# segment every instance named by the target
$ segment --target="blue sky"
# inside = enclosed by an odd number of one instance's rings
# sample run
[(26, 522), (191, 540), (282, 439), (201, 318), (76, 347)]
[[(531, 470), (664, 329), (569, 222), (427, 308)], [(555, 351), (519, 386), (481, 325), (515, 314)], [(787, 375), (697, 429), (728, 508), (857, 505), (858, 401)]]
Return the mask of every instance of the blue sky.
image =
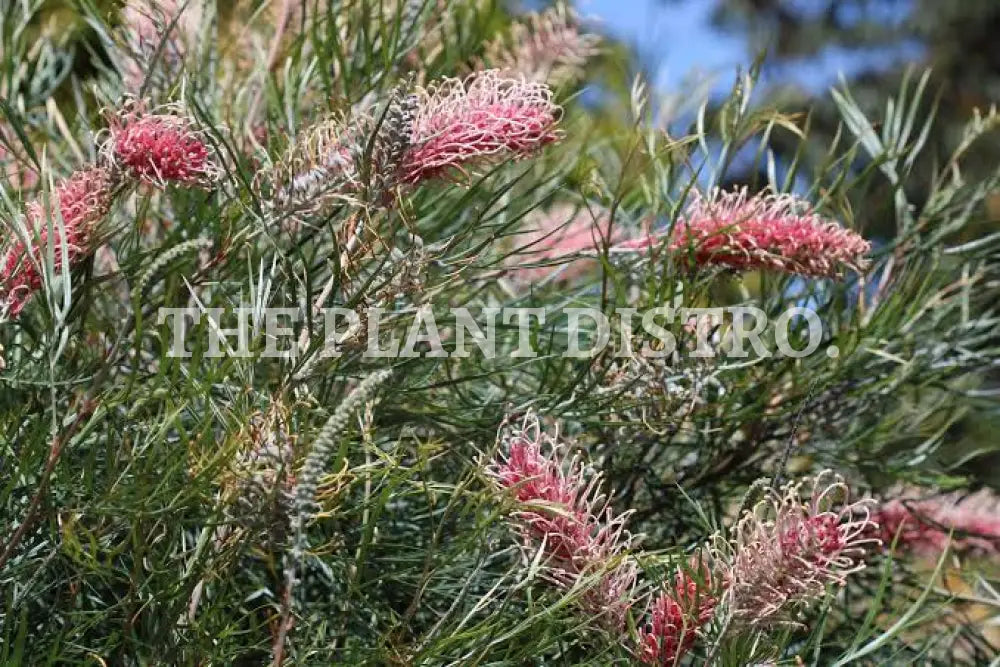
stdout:
[[(606, 32), (633, 45), (644, 61), (657, 72), (656, 84), (663, 90), (677, 90), (688, 75), (717, 77), (717, 87), (728, 87), (737, 66), (749, 64), (753, 55), (746, 39), (742, 35), (718, 30), (710, 23), (715, 0), (684, 0), (667, 4), (661, 0), (576, 0), (575, 4), (581, 16), (595, 19)], [(887, 65), (900, 59), (913, 60), (919, 56), (920, 49), (914, 44), (901, 49), (861, 52), (838, 49), (828, 49), (815, 58), (788, 66), (771, 75), (783, 82), (794, 83), (812, 92), (819, 92), (835, 83), (840, 72), (849, 75), (866, 67)]]
[(576, 5), (581, 16), (594, 18), (611, 34), (633, 45), (641, 57), (658, 72), (657, 84), (668, 89), (677, 88), (688, 74), (722, 75), (728, 81), (736, 67), (747, 60), (748, 46), (743, 37), (715, 30), (710, 22), (712, 8), (715, 3), (711, 0), (688, 0), (667, 6), (659, 0), (577, 0)]
[(581, 15), (594, 17), (612, 34), (634, 45), (641, 57), (657, 71), (659, 85), (668, 88), (676, 88), (688, 74), (722, 74), (728, 80), (737, 66), (746, 60), (748, 45), (741, 36), (724, 33), (713, 28), (710, 23), (711, 12), (714, 4), (711, 0), (688, 0), (668, 6), (657, 0), (578, 0), (577, 7)]

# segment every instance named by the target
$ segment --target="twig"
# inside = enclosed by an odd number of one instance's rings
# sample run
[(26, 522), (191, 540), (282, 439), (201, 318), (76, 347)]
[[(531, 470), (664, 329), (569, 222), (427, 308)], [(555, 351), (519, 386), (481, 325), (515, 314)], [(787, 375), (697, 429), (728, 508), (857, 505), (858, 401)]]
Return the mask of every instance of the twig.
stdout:
[(288, 631), (292, 625), (294, 617), (290, 614), (291, 604), (292, 586), (286, 584), (282, 597), (282, 602), (281, 613), (278, 620), (279, 626), (272, 646), (273, 658), (272, 666), (278, 667), (282, 664), (284, 655), (284, 648)]
[(802, 405), (795, 415), (786, 445), (783, 449), (772, 483), (771, 488), (778, 489), (784, 481), (785, 474), (787, 465), (793, 451), (796, 447), (797, 443), (798, 430), (802, 415), (808, 407), (818, 383), (818, 376), (811, 381)]

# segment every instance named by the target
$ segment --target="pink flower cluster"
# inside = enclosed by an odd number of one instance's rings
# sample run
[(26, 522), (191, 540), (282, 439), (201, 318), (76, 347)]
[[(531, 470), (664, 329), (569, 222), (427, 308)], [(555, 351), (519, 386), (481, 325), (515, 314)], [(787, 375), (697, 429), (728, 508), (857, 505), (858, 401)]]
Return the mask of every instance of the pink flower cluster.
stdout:
[[(590, 576), (598, 578), (578, 599), (583, 612), (600, 618), (607, 629), (618, 632), (625, 628), (627, 611), (636, 604), (637, 565), (625, 555), (633, 540), (625, 527), (630, 513), (615, 514), (600, 490), (601, 475), (585, 476), (584, 467), (578, 459), (564, 460), (559, 439), (542, 434), (537, 417), (530, 413), (519, 428), (508, 430), (503, 438), (507, 455), (502, 454), (486, 470), (500, 488), (508, 489), (522, 506), (515, 515), (517, 529), (529, 550), (543, 550), (550, 580), (565, 589), (572, 589)], [(632, 650), (638, 658), (648, 664), (670, 665), (692, 647), (698, 631), (714, 616), (716, 599), (689, 575), (681, 572), (677, 575), (673, 589), (659, 594), (652, 604), (649, 622), (639, 631), (639, 645)]]
[(16, 240), (7, 247), (0, 262), (0, 304), (7, 316), (16, 317), (33, 295), (43, 285), (41, 268), (48, 251), (50, 225), (56, 236), (53, 245), (54, 269), (63, 269), (63, 249), (71, 266), (91, 249), (94, 227), (107, 213), (111, 203), (114, 186), (113, 178), (105, 168), (93, 168), (76, 172), (57, 186), (48, 198), (52, 206), (47, 208), (42, 199), (29, 203), (27, 214), (29, 241)]
[(875, 524), (870, 517), (869, 501), (848, 502), (848, 488), (841, 479), (822, 473), (812, 480), (812, 490), (807, 500), (803, 503), (802, 482), (788, 484), (779, 491), (770, 490), (765, 498), (741, 517), (735, 527), (734, 539), (721, 559), (729, 564), (726, 574), (729, 601), (735, 619), (756, 627), (795, 624), (795, 613), (825, 595), (827, 584), (844, 585), (847, 576), (864, 568), (863, 557), (867, 548), (879, 542), (869, 536)]
[[(825, 595), (828, 584), (843, 585), (849, 575), (864, 568), (865, 549), (880, 542), (870, 535), (877, 526), (870, 518), (869, 501), (848, 502), (848, 489), (843, 480), (824, 471), (817, 476), (770, 491), (737, 521), (730, 539), (719, 538), (714, 548), (701, 551), (706, 560), (693, 562), (692, 570), (679, 570), (672, 581), (653, 598), (648, 621), (638, 627), (638, 644), (631, 649), (637, 659), (647, 664), (673, 665), (688, 652), (722, 604), (738, 624), (759, 629), (796, 623), (796, 614)], [(558, 439), (542, 433), (537, 416), (528, 413), (520, 427), (506, 430), (502, 438), (502, 452), (485, 470), (499, 488), (509, 491), (519, 504), (514, 523), (527, 548), (544, 553), (549, 579), (568, 591), (592, 575), (598, 579), (580, 598), (581, 609), (603, 619), (608, 630), (624, 630), (627, 613), (636, 603), (637, 568), (626, 554), (633, 539), (625, 528), (630, 512), (615, 515), (600, 489), (601, 475), (587, 476), (579, 459), (565, 460)], [(811, 483), (811, 491), (804, 499), (803, 488)]]
[(637, 575), (636, 565), (624, 557), (632, 539), (625, 527), (629, 513), (615, 514), (600, 489), (600, 475), (587, 478), (580, 460), (564, 461), (558, 441), (542, 433), (537, 417), (529, 414), (519, 428), (507, 431), (504, 438), (507, 452), (487, 467), (487, 472), (501, 488), (510, 489), (523, 507), (516, 514), (518, 529), (529, 549), (543, 549), (549, 577), (560, 586), (570, 589), (585, 577), (599, 577), (597, 585), (586, 590), (581, 597), (580, 604), (586, 612), (601, 617), (605, 626), (621, 629), (630, 606)]
[(674, 589), (670, 591), (662, 591), (653, 601), (650, 622), (639, 629), (640, 652), (638, 657), (645, 664), (672, 666), (693, 646), (699, 629), (713, 618), (718, 601), (708, 590), (708, 586), (700, 584), (688, 573), (681, 571), (676, 574)]
[(129, 177), (163, 188), (168, 183), (191, 187), (207, 187), (219, 177), (220, 171), (209, 155), (209, 149), (201, 133), (195, 128), (193, 121), (180, 113), (157, 113), (146, 115), (139, 110), (137, 104), (128, 107), (112, 121), (110, 130), (111, 134), (104, 151), (112, 163), (122, 167)]
[(883, 545), (892, 545), (895, 539), (898, 549), (911, 551), (920, 555), (938, 555), (949, 545), (953, 550), (991, 556), (1000, 555), (1000, 497), (986, 489), (964, 497), (958, 493), (929, 497), (925, 494), (910, 493), (881, 504), (875, 512), (881, 531)]
[(47, 209), (44, 198), (28, 204), (26, 237), (12, 241), (6, 247), (0, 260), (0, 305), (7, 316), (16, 317), (43, 283), (42, 266), (48, 254), (50, 226), (54, 233), (54, 268), (62, 271), (64, 254), (71, 265), (95, 250), (95, 225), (109, 213), (113, 197), (124, 177), (161, 186), (171, 182), (184, 186), (206, 186), (218, 177), (220, 171), (209, 156), (209, 149), (190, 119), (178, 114), (162, 113), (144, 115), (134, 102), (112, 118), (109, 137), (102, 142), (100, 166), (80, 170), (54, 188), (48, 201), (55, 206)]
[[(667, 244), (670, 252), (685, 253), (696, 266), (718, 265), (740, 270), (771, 269), (813, 277), (833, 277), (841, 275), (846, 268), (861, 272), (867, 265), (866, 255), (870, 250), (870, 244), (859, 235), (817, 214), (807, 202), (790, 194), (759, 194), (751, 196), (744, 187), (732, 193), (714, 189), (706, 196), (697, 193), (677, 221)], [(643, 250), (659, 246), (665, 239), (653, 235), (627, 242), (618, 246), (618, 250)]]
[(495, 69), (474, 73), (464, 80), (446, 79), (439, 83), (416, 91), (417, 103), (408, 148), (403, 156), (401, 168), (401, 182), (412, 184), (428, 179), (445, 177), (456, 172), (465, 174), (468, 166), (503, 159), (525, 157), (560, 138), (555, 126), (560, 116), (560, 108), (551, 101), (551, 92), (545, 85), (504, 77)]
[[(560, 137), (555, 128), (561, 109), (551, 101), (551, 91), (543, 84), (502, 77), (496, 70), (477, 72), (464, 80), (446, 79), (410, 94), (402, 87), (395, 91), (382, 115), (370, 113), (371, 102), (358, 103), (349, 118), (331, 117), (306, 130), (279, 165), (268, 174), (275, 205), (298, 222), (298, 216), (320, 213), (331, 204), (351, 200), (364, 192), (387, 202), (389, 189), (398, 186), (414, 186), (426, 180), (468, 175), (469, 169), (503, 159), (525, 158)], [(370, 164), (360, 165), (363, 156)]]

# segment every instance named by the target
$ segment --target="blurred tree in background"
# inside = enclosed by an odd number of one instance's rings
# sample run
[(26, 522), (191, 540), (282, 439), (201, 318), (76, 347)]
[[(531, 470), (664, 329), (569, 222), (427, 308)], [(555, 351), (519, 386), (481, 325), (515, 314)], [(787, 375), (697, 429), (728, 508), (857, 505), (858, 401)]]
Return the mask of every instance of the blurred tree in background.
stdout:
[[(832, 61), (853, 63), (854, 69), (845, 76), (853, 97), (868, 116), (877, 120), (885, 114), (886, 104), (917, 71), (931, 69), (925, 106), (936, 114), (937, 122), (930, 128), (925, 151), (934, 156), (915, 170), (906, 186), (906, 197), (919, 211), (924, 205), (939, 167), (960, 144), (967, 119), (977, 110), (985, 112), (1000, 99), (1000, 3), (993, 0), (717, 0), (714, 18), (720, 28), (746, 35), (752, 52), (767, 51), (763, 74), (772, 83), (771, 94), (783, 107), (808, 110), (814, 153), (800, 156), (803, 160), (822, 160), (826, 147), (844, 127), (836, 104), (822, 87), (810, 89), (787, 74), (796, 71), (814, 79)], [(961, 461), (960, 470), (994, 486), (1000, 485), (1000, 456), (990, 452), (999, 420), (995, 411), (983, 409), (953, 427), (952, 445), (940, 453), (947, 464)], [(856, 212), (874, 236), (889, 236), (896, 221), (891, 184), (886, 182), (870, 191), (864, 211)], [(980, 176), (992, 171), (1000, 158), (1000, 142), (984, 140), (967, 153), (966, 174)], [(995, 222), (1000, 216), (1000, 191), (987, 198), (985, 222), (964, 232), (969, 239), (997, 231)], [(789, 161), (801, 150), (797, 144), (776, 136), (770, 148)]]
[[(891, 95), (895, 94), (908, 71), (931, 68), (929, 89), (937, 94), (937, 123), (932, 130), (927, 147), (941, 156), (948, 155), (961, 140), (962, 126), (975, 109), (984, 111), (1000, 99), (1000, 44), (995, 37), (1000, 31), (1000, 3), (989, 0), (719, 0), (714, 18), (720, 27), (746, 34), (753, 50), (767, 50), (765, 73), (774, 74), (775, 93), (812, 109), (816, 141), (827, 141), (837, 130), (839, 122), (835, 107), (824, 91), (810, 92), (781, 75), (790, 68), (814, 68), (832, 53), (859, 64), (847, 81), (854, 97), (865, 112), (877, 115)], [(1000, 144), (983, 141), (969, 161), (970, 168), (985, 172), (1000, 159)], [(929, 171), (909, 185), (911, 198), (919, 206), (930, 175)], [(1000, 213), (1000, 198), (992, 197), (991, 218)], [(873, 196), (873, 211), (883, 210), (885, 205)], [(889, 216), (879, 216), (883, 225), (889, 223)]]

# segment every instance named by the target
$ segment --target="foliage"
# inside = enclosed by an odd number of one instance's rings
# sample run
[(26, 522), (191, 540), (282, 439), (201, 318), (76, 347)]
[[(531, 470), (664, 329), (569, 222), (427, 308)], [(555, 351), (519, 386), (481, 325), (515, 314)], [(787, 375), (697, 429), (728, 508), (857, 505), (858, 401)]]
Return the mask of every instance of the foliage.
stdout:
[[(862, 509), (898, 497), (900, 485), (961, 490), (967, 481), (935, 456), (964, 415), (996, 410), (996, 393), (983, 379), (998, 357), (999, 236), (966, 237), (985, 218), (1000, 172), (968, 173), (964, 161), (999, 122), (994, 113), (972, 114), (944, 160), (926, 151), (932, 127), (925, 79), (911, 77), (879, 118), (866, 116), (846, 87), (832, 95), (841, 123), (821, 153), (777, 165), (772, 142), (816, 150), (803, 119), (755, 101), (756, 68), (742, 75), (722, 105), (668, 118), (638, 77), (626, 99), (606, 99), (603, 113), (586, 103), (578, 60), (597, 47), (591, 37), (570, 49), (563, 67), (525, 65), (524, 75), (560, 72), (554, 88), (507, 73), (468, 74), (499, 63), (523, 63), (530, 54), (498, 58), (510, 35), (552, 23), (520, 20), (489, 0), (363, 0), (263, 3), (164, 2), (145, 14), (160, 40), (139, 42), (120, 12), (85, 2), (73, 6), (80, 42), (45, 28), (50, 2), (2, 1), (0, 75), (7, 180), (2, 195), (6, 284), (32, 267), (34, 296), (0, 324), (4, 369), (0, 375), (0, 662), (143, 664), (628, 664), (665, 655), (690, 664), (882, 664), (912, 662), (981, 664), (996, 650), (980, 626), (962, 619), (966, 600), (997, 613), (990, 566), (967, 570), (964, 601), (941, 585), (954, 556), (945, 551), (928, 573), (917, 558), (870, 548), (874, 535), (840, 532), (831, 522), (870, 529)], [(872, 238), (868, 262), (842, 278), (804, 277), (770, 267), (748, 273), (690, 260), (692, 253), (669, 242), (622, 250), (621, 240), (671, 234), (692, 200), (733, 179), (735, 155), (753, 155), (751, 191), (793, 192), (825, 219)], [(569, 357), (568, 307), (649, 309), (680, 304), (759, 307), (773, 321), (790, 306), (809, 306), (822, 318), (822, 346), (808, 356), (694, 357), (682, 353), (699, 330), (680, 319), (662, 325), (679, 343), (675, 355)], [(578, 457), (562, 468), (545, 458), (545, 470), (587, 508), (629, 524), (608, 558), (638, 577), (620, 626), (611, 629), (582, 612), (608, 569), (562, 566), (560, 579), (546, 541), (525, 540), (524, 517), (572, 518), (573, 501), (541, 491), (530, 497), (497, 482), (496, 463), (511, 455), (510, 425), (531, 412)], [(771, 623), (748, 623), (733, 594), (734, 550), (774, 536), (805, 591)], [(493, 307), (543, 308), (547, 318), (527, 325), (536, 357), (518, 356), (519, 323), (497, 326), (497, 355), (442, 356), (411, 332), (431, 312), (442, 324), (453, 307), (466, 307), (483, 329)], [(85, 235), (71, 237), (65, 181), (95, 165), (110, 181)], [(539, 254), (536, 231), (554, 210), (591, 230), (590, 243)], [(807, 501), (794, 480), (832, 468), (862, 503), (838, 511), (821, 488)], [(323, 340), (323, 307), (362, 311), (361, 329)], [(376, 340), (424, 353), (371, 359), (363, 354), (374, 307), (384, 309)], [(885, 193), (893, 232), (873, 238), (864, 205), (873, 191)], [(190, 308), (186, 357), (171, 356), (174, 331), (162, 308)], [(659, 351), (656, 341), (613, 320), (612, 340)], [(246, 342), (230, 334), (240, 305), (257, 326)], [(793, 320), (787, 341), (798, 350), (809, 339), (806, 323)], [(706, 341), (724, 348), (734, 324), (726, 319)], [(299, 322), (269, 321), (268, 308), (287, 308)], [(457, 326), (440, 329), (445, 351), (456, 349)], [(608, 108), (625, 109), (626, 122), (606, 123)], [(773, 350), (779, 329), (769, 326), (761, 338)]]

